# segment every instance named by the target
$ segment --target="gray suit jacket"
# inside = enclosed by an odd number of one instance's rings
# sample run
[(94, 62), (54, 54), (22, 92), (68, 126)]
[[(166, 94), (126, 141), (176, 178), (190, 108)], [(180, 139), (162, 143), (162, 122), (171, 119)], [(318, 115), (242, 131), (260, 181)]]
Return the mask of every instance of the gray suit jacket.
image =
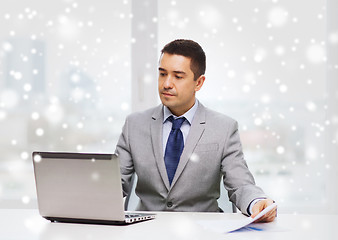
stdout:
[(142, 112), (130, 114), (127, 118), (115, 152), (119, 155), (124, 195), (128, 194), (131, 176), (135, 172), (139, 178), (136, 187), (136, 193), (140, 199), (138, 210), (165, 211), (219, 211), (217, 200), (220, 195), (220, 181), (223, 175), (224, 186), (228, 192), (229, 199), (244, 213), (248, 215), (247, 208), (253, 199), (266, 196), (260, 188), (255, 185), (254, 179), (248, 168), (243, 156), (242, 149), (238, 132), (237, 122), (226, 116), (205, 108), (200, 102), (191, 125), (190, 131), (187, 137), (181, 158), (171, 186), (169, 184), (163, 157), (162, 135), (163, 117), (163, 105)]

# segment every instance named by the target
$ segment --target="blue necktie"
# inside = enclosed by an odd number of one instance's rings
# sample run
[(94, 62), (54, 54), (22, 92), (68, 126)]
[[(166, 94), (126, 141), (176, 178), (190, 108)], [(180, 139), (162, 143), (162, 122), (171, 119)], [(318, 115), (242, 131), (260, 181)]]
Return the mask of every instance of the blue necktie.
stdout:
[(180, 129), (181, 125), (185, 121), (185, 117), (174, 120), (173, 116), (171, 116), (167, 119), (172, 122), (172, 128), (170, 133), (168, 139), (166, 147), (164, 159), (170, 185), (171, 185), (173, 179), (179, 162), (180, 157), (182, 153), (184, 146), (183, 134), (182, 133)]

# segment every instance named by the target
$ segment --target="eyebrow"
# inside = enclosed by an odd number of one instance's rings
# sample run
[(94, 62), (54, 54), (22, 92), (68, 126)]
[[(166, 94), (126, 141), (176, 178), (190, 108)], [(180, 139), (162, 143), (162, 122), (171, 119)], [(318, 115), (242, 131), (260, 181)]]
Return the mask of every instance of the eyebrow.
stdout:
[[(185, 75), (187, 74), (183, 71), (172, 71), (177, 74), (181, 74)], [(159, 71), (163, 71), (167, 72), (167, 70), (160, 67), (159, 66)]]

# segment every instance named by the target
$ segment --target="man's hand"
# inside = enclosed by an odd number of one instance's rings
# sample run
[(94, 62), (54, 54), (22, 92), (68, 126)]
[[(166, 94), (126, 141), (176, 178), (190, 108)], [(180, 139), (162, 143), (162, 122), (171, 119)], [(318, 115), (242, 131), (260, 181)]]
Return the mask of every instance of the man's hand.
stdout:
[[(263, 199), (254, 204), (254, 205), (252, 208), (252, 213), (251, 217), (253, 218), (257, 215), (264, 209), (270, 205), (273, 204), (273, 200), (271, 199)], [(277, 214), (277, 206), (276, 208), (270, 211), (263, 216), (254, 222), (273, 222)]]

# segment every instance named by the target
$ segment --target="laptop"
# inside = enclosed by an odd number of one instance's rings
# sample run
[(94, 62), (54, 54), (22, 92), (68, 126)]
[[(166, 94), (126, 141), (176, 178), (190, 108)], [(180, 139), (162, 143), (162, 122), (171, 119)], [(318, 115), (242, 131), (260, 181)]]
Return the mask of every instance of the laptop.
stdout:
[(39, 212), (41, 216), (51, 221), (75, 223), (104, 224), (109, 225), (128, 224), (156, 218), (154, 214), (128, 213), (124, 212), (124, 205), (121, 180), (118, 156), (114, 154), (84, 153), (48, 152), (34, 152), (32, 154), (36, 186)]

